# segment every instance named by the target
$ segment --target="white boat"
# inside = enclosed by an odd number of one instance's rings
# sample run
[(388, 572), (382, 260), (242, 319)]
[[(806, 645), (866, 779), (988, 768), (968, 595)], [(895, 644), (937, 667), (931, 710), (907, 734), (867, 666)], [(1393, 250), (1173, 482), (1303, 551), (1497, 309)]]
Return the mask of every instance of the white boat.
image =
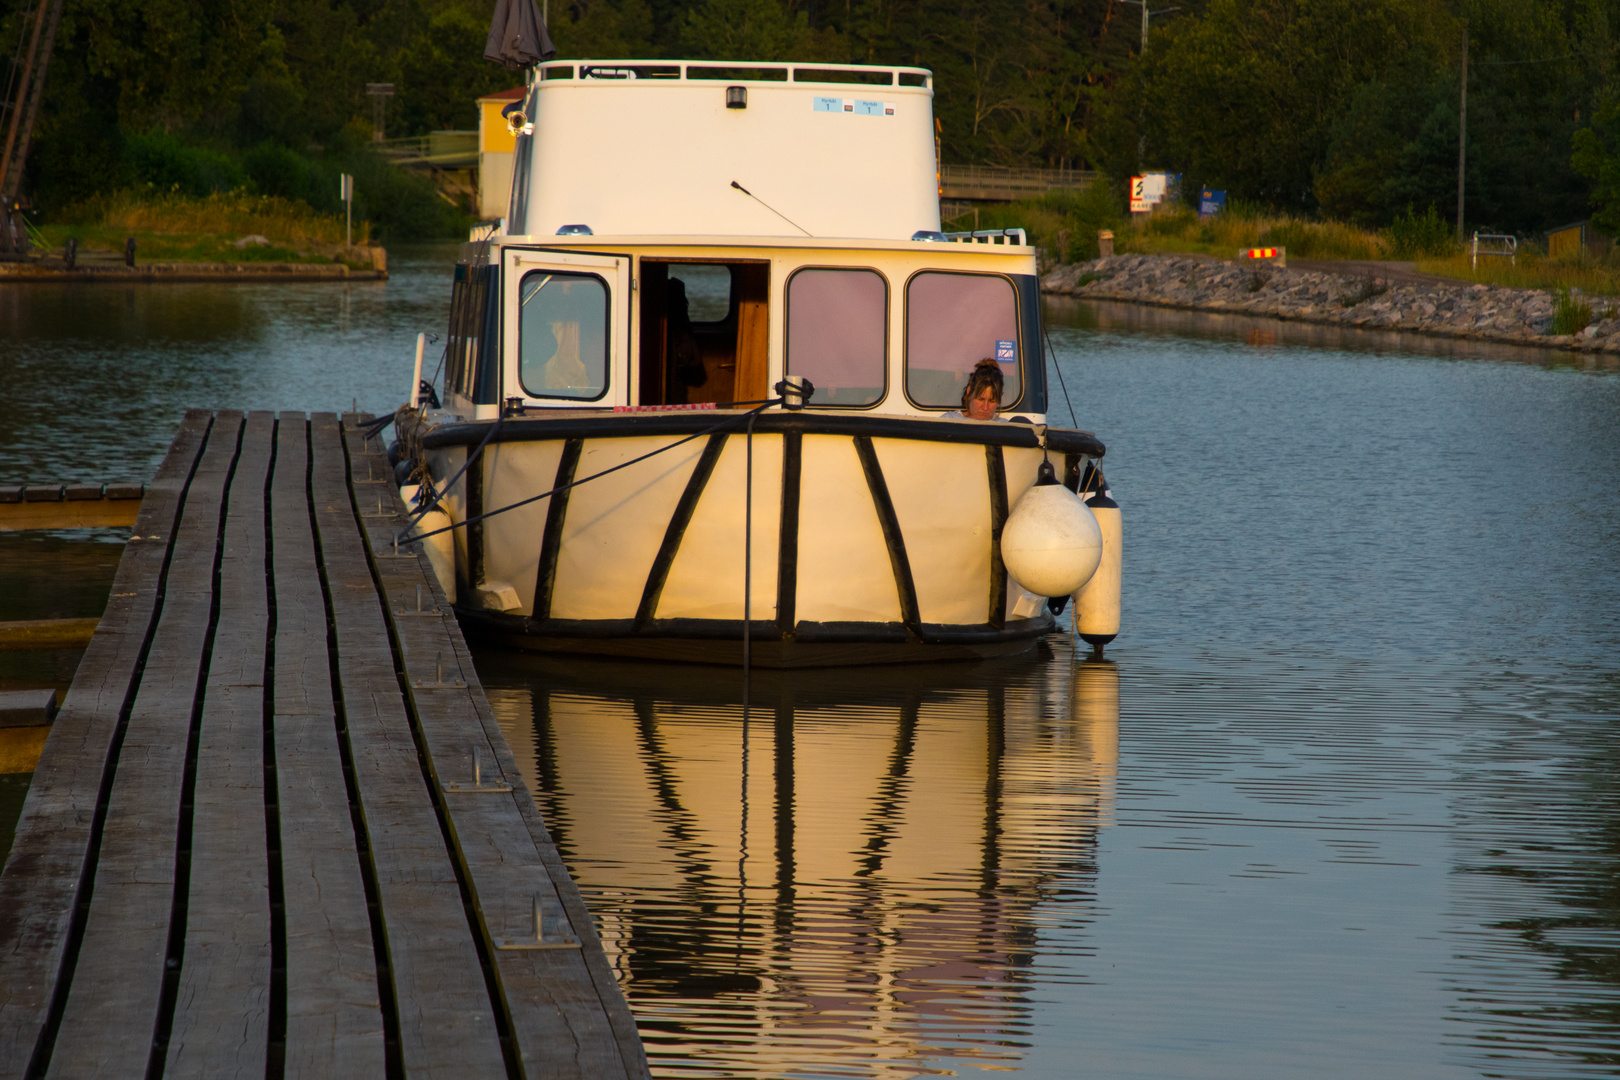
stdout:
[[(941, 234), (931, 73), (918, 68), (678, 61), (555, 61), (531, 68), (527, 95), (507, 119), (518, 134), (509, 215), (476, 230), (456, 266), (446, 355), (434, 399), (396, 415), (401, 482), (422, 507), (416, 527), (465, 626), (527, 649), (700, 661), (783, 667), (991, 656), (1023, 650), (1056, 627), (1048, 599), (1008, 574), (1001, 534), (1046, 460), (1068, 488), (1100, 489), (1101, 442), (1089, 432), (1051, 427), (1036, 259), (1021, 230)], [(1118, 534), (1080, 594), (1079, 630), (1097, 646), (1118, 631)], [(995, 360), (1005, 382), (1000, 423), (956, 418), (968, 373), (986, 356)]]

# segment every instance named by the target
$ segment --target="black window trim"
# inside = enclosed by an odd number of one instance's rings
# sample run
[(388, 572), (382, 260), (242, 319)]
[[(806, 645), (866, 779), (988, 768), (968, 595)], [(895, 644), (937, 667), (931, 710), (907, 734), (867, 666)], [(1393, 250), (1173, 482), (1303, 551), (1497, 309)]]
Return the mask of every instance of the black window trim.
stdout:
[(924, 267), (915, 271), (906, 279), (904, 302), (905, 341), (903, 347), (903, 365), (902, 390), (906, 400), (913, 408), (934, 413), (962, 408), (960, 402), (953, 406), (923, 405), (911, 397), (909, 389), (909, 369), (910, 289), (916, 278), (924, 274), (951, 274), (963, 276), (996, 277), (1006, 281), (1014, 302), (1014, 328), (1018, 341), (1018, 365), (1020, 397), (1010, 402), (1003, 402), (999, 409), (1003, 413), (1021, 408), (1028, 393), (1029, 380), (1026, 374), (1026, 358), (1029, 351), (1024, 341), (1025, 334), (1019, 305), (1020, 291), (1012, 275), (997, 271), (958, 270), (933, 267)]
[(883, 327), (884, 334), (882, 367), (883, 379), (882, 392), (876, 401), (863, 405), (816, 403), (813, 395), (807, 407), (825, 409), (874, 410), (886, 402), (891, 392), (892, 318), (893, 287), (887, 275), (876, 267), (844, 264), (806, 264), (795, 267), (785, 279), (782, 296), (783, 310), (783, 335), (782, 340), (784, 377), (792, 373), (790, 347), (792, 321), (791, 300), (791, 288), (793, 280), (800, 272), (807, 270), (838, 270), (874, 273), (884, 285), (884, 304)]

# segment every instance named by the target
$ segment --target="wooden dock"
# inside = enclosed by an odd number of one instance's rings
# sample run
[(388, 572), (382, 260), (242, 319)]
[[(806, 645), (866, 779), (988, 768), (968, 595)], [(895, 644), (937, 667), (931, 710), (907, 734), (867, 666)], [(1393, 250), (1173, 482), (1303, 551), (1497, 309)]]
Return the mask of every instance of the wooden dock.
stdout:
[[(105, 612), (50, 732), (0, 884), (0, 1077), (645, 1077), (648, 1066), (633, 1022), (582, 902), (539, 817), (476, 679), (470, 656), (424, 557), (389, 542), (404, 519), (380, 445), (363, 440), (356, 417), (191, 412), (145, 494)], [(537, 897), (547, 948), (534, 948)]]

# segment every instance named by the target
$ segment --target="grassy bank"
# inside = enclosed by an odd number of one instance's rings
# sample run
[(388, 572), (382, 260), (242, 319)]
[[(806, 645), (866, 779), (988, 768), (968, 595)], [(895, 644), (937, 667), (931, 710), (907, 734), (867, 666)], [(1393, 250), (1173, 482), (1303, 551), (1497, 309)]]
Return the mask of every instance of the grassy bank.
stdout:
[(1097, 231), (1113, 230), (1116, 254), (1200, 254), (1230, 260), (1241, 247), (1284, 247), (1292, 258), (1329, 260), (1408, 261), (1420, 272), (1453, 279), (1514, 288), (1568, 290), (1603, 296), (1620, 296), (1620, 254), (1552, 259), (1534, 242), (1523, 243), (1515, 260), (1481, 256), (1477, 270), (1454, 239), (1453, 229), (1432, 210), (1400, 214), (1388, 229), (1370, 230), (1339, 222), (1276, 214), (1259, 207), (1233, 202), (1223, 214), (1202, 220), (1189, 207), (1164, 208), (1143, 220), (1133, 220), (1107, 183), (1099, 183), (1082, 192), (1063, 191), (1015, 203), (980, 208), (976, 221), (972, 213), (945, 222), (947, 230), (1019, 227), (1056, 263), (1070, 263), (1098, 257)]
[[(341, 216), (318, 212), (303, 201), (235, 192), (198, 196), (175, 193), (154, 194), (125, 192), (89, 200), (64, 210), (55, 221), (38, 229), (48, 249), (60, 253), (69, 237), (78, 241), (80, 253), (122, 252), (127, 238), (135, 238), (138, 261), (257, 262), (342, 262), (357, 266), (370, 266), (370, 255), (363, 249), (370, 239), (369, 224), (357, 221), (353, 233), (356, 249), (345, 248), (345, 222)], [(269, 242), (236, 246), (236, 241), (259, 236)]]
[(1041, 197), (1003, 205), (980, 207), (977, 216), (971, 213), (948, 220), (944, 227), (951, 231), (1020, 227), (1057, 262), (1072, 262), (1098, 257), (1098, 230), (1109, 229), (1115, 233), (1115, 253), (1194, 253), (1230, 259), (1241, 247), (1281, 246), (1297, 257), (1333, 259), (1388, 259), (1389, 244), (1381, 234), (1338, 222), (1311, 220), (1268, 212), (1238, 203), (1220, 215), (1202, 219), (1189, 207), (1162, 210), (1140, 221), (1131, 219), (1107, 183), (1098, 183), (1083, 191), (1052, 191)]
[(1575, 290), (1591, 295), (1620, 296), (1620, 263), (1613, 258), (1552, 259), (1538, 252), (1522, 248), (1511, 263), (1505, 258), (1481, 256), (1477, 268), (1470, 265), (1470, 256), (1464, 253), (1417, 260), (1415, 266), (1420, 272), (1495, 286), (1526, 289)]

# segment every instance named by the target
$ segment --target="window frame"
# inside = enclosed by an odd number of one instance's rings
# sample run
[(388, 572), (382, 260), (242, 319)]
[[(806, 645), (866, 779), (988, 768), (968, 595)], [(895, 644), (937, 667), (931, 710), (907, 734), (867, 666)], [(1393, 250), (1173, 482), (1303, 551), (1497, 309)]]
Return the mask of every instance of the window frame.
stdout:
[[(536, 266), (521, 273), (516, 283), (518, 303), (514, 318), (517, 325), (517, 354), (515, 370), (518, 385), (526, 399), (540, 401), (557, 401), (587, 404), (603, 401), (612, 391), (613, 383), (613, 289), (611, 283), (601, 274), (593, 270)], [(599, 283), (603, 291), (603, 344), (602, 367), (603, 381), (600, 391), (593, 397), (538, 392), (530, 388), (525, 379), (522, 297), (523, 286), (528, 277), (535, 274), (591, 278)]]
[(794, 268), (785, 279), (783, 290), (783, 324), (782, 339), (784, 376), (794, 373), (791, 364), (792, 296), (792, 282), (802, 271), (842, 271), (871, 273), (878, 277), (884, 288), (883, 326), (882, 391), (876, 400), (868, 404), (817, 403), (813, 395), (806, 408), (858, 410), (863, 411), (876, 409), (886, 402), (891, 392), (893, 287), (887, 275), (875, 266), (858, 266), (846, 264), (806, 264)]
[(959, 270), (925, 266), (913, 272), (906, 280), (903, 318), (905, 339), (902, 362), (902, 389), (906, 400), (913, 408), (932, 413), (962, 409), (961, 403), (945, 406), (921, 404), (911, 396), (909, 387), (911, 307), (910, 289), (917, 278), (925, 274), (935, 274), (993, 278), (999, 278), (1005, 283), (1011, 295), (1015, 338), (1018, 355), (1019, 394), (1018, 398), (1000, 403), (999, 411), (1004, 413), (1019, 408), (1028, 394), (1025, 358), (1028, 352), (1019, 302), (1020, 294), (1012, 275), (997, 271)]

